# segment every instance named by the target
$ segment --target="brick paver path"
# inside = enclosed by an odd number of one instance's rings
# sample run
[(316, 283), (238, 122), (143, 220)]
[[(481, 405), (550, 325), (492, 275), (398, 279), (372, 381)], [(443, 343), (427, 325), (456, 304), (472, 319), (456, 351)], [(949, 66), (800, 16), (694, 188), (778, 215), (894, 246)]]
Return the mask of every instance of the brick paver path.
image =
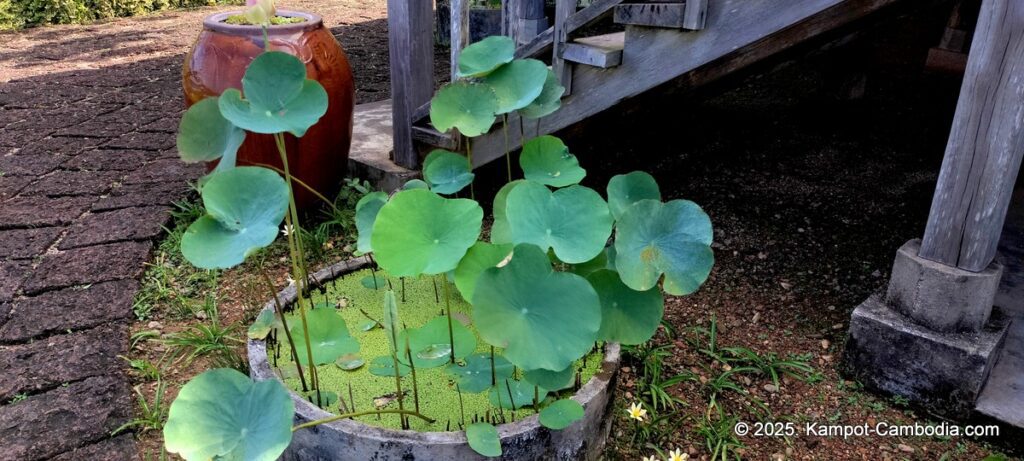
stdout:
[[(180, 63), (209, 9), (126, 19), (98, 25), (45, 28), (0, 36), (5, 45), (0, 53), (0, 460), (32, 461), (42, 459), (125, 460), (138, 458), (131, 433), (112, 438), (109, 433), (130, 418), (133, 398), (120, 356), (126, 354), (132, 302), (144, 267), (174, 201), (189, 193), (188, 181), (202, 172), (176, 160), (175, 132), (183, 105), (180, 87)], [(299, 0), (289, 5), (319, 12), (346, 47), (357, 78), (360, 102), (387, 97), (387, 47), (383, 0)]]

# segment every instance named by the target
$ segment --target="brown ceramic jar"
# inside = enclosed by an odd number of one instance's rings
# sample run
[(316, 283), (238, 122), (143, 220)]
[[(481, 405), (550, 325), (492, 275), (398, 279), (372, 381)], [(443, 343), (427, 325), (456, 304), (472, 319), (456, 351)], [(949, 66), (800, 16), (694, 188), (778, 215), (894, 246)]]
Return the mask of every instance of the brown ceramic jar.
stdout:
[[(285, 134), (290, 170), (295, 177), (327, 198), (333, 199), (344, 177), (351, 140), (354, 103), (354, 81), (347, 58), (339, 43), (323, 24), (320, 16), (298, 11), (278, 10), (278, 16), (305, 18), (305, 22), (269, 26), (268, 31), (270, 50), (283, 51), (298, 57), (307, 65), (307, 77), (317, 81), (327, 90), (329, 101), (327, 113), (300, 138)], [(241, 88), (241, 80), (249, 63), (264, 50), (264, 38), (261, 26), (226, 24), (224, 20), (240, 11), (230, 11), (210, 15), (204, 19), (204, 28), (186, 58), (183, 68), (183, 83), (187, 106), (208, 97), (220, 95), (227, 88)], [(280, 170), (282, 163), (272, 135), (248, 133), (238, 153), (238, 165), (271, 165)], [(297, 183), (294, 191), (298, 207), (307, 214), (321, 205), (320, 199)]]

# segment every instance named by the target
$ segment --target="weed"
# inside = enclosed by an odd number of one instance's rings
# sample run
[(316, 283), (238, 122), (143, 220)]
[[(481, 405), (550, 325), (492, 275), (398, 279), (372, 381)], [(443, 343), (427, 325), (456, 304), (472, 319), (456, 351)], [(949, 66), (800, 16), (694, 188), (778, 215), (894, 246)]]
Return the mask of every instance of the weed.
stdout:
[(739, 419), (734, 416), (726, 416), (721, 414), (714, 418), (708, 417), (703, 419), (696, 429), (696, 433), (704, 439), (706, 448), (711, 454), (711, 461), (725, 461), (731, 458), (741, 460), (740, 455), (735, 450), (745, 447), (736, 435), (734, 429)]
[(8, 404), (11, 404), (23, 401), (23, 400), (27, 399), (28, 395), (24, 393), (17, 393), (9, 400)]
[(223, 326), (220, 321), (216, 301), (216, 295), (211, 294), (207, 297), (202, 310), (208, 318), (207, 322), (192, 326), (182, 331), (167, 335), (162, 341), (171, 348), (170, 353), (171, 360), (184, 360), (187, 365), (197, 358), (208, 356), (212, 358), (214, 367), (236, 368), (244, 372), (247, 368), (235, 348), (244, 341), (235, 336), (239, 330), (238, 325)]
[(133, 389), (136, 394), (139, 407), (139, 416), (122, 425), (113, 431), (111, 435), (116, 435), (126, 430), (138, 428), (143, 432), (151, 430), (161, 430), (167, 417), (168, 408), (164, 404), (164, 396), (166, 389), (166, 384), (161, 381), (158, 381), (153, 403), (149, 403), (137, 386)]
[(143, 379), (149, 381), (160, 381), (162, 376), (162, 370), (147, 359), (133, 359), (123, 356), (117, 356), (120, 358), (128, 362), (129, 366)]

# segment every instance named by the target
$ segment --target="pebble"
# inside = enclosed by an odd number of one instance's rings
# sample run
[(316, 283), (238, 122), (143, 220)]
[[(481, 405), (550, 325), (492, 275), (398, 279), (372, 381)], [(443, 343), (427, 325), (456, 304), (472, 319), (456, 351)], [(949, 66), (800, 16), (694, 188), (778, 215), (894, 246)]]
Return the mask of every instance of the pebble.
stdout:
[(907, 453), (911, 453), (916, 452), (914, 448), (908, 445), (904, 444), (897, 444), (897, 449), (903, 452)]
[(780, 286), (785, 289), (788, 290), (789, 290), (794, 286), (790, 283), (786, 282), (780, 282)]
[(779, 391), (779, 387), (773, 384), (765, 384), (763, 387), (764, 390), (770, 393), (775, 393)]
[(159, 330), (163, 329), (164, 326), (160, 322), (156, 321), (151, 321), (147, 323), (147, 328), (150, 329), (154, 329)]
[(830, 346), (831, 345), (830, 341), (826, 339), (822, 339), (821, 341), (821, 345), (822, 349), (827, 350)]

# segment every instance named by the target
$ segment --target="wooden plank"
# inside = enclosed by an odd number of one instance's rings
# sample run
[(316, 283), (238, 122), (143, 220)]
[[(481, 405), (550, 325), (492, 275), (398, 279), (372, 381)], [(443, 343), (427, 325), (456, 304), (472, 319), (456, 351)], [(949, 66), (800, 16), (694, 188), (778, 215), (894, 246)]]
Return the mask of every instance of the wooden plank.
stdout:
[(683, 28), (689, 30), (701, 30), (705, 28), (707, 9), (707, 0), (687, 0), (685, 4), (683, 20)]
[[(590, 6), (571, 15), (566, 21), (566, 28), (569, 35), (582, 28), (612, 15), (615, 6), (619, 4), (624, 0), (594, 0)], [(551, 52), (554, 33), (553, 26), (542, 32), (528, 43), (517, 49), (516, 58), (525, 58), (536, 57)]]
[(562, 58), (572, 62), (603, 68), (611, 68), (621, 64), (625, 38), (625, 32), (614, 33), (577, 39), (567, 45)]
[(678, 29), (683, 29), (686, 24), (685, 19), (686, 3), (629, 3), (616, 6), (614, 14), (614, 22), (619, 24)]
[(412, 126), (412, 136), (415, 141), (431, 146), (443, 149), (454, 150), (457, 148), (457, 143), (454, 137), (448, 134), (439, 132), (435, 129), (431, 127)]
[(971, 271), (983, 271), (993, 260), (1024, 152), (1024, 33), (1024, 2), (1017, 0), (984, 0), (972, 45), (955, 115), (920, 252), (921, 257)]
[(406, 168), (416, 168), (420, 160), (414, 148), (411, 130), (413, 111), (424, 103), (428, 103), (433, 93), (433, 11), (431, 3), (417, 0), (388, 0), (388, 26), (391, 82), (394, 150), (393, 155), (395, 163)]
[[(574, 94), (564, 100), (560, 110), (535, 122), (529, 120), (526, 125), (537, 124), (539, 134), (553, 133), (610, 108), (655, 87), (670, 88), (692, 88), (706, 84), (826, 32), (864, 17), (901, 0), (765, 0), (754, 2), (747, 0), (717, 0), (708, 3), (707, 28), (701, 33), (679, 33), (675, 30), (646, 28), (628, 28), (624, 55), (629, 62), (611, 72), (598, 68), (578, 67), (573, 74)], [(474, 139), (474, 164), (485, 164), (504, 155), (504, 139), (499, 131)], [(518, 149), (522, 141), (515, 130), (510, 130), (509, 143), (512, 149)]]
[(458, 62), (460, 53), (470, 42), (469, 0), (450, 0), (451, 8), (451, 42), (450, 49), (451, 81), (458, 80)]
[(576, 12), (577, 0), (556, 0), (556, 7), (554, 19), (554, 30), (552, 68), (560, 83), (565, 89), (564, 95), (571, 95), (572, 81), (572, 65), (566, 63), (562, 57), (570, 33), (565, 24), (568, 17)]

